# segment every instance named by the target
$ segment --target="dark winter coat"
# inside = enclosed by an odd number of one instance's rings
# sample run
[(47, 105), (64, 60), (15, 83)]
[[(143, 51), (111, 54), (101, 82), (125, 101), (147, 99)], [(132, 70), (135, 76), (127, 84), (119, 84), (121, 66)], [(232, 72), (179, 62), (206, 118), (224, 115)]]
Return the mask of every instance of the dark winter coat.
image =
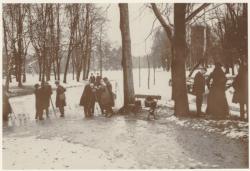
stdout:
[(50, 105), (50, 100), (52, 93), (52, 87), (49, 85), (45, 85), (44, 88), (45, 102), (45, 106), (47, 109)]
[(206, 86), (205, 77), (199, 72), (195, 75), (193, 89), (193, 93), (197, 96), (201, 96), (205, 91), (205, 84)]
[(101, 94), (101, 103), (103, 107), (113, 107), (114, 105), (114, 100), (112, 90), (112, 86), (109, 82), (108, 84), (105, 84), (107, 85), (102, 88), (104, 89), (103, 92)]
[(50, 85), (44, 85), (44, 86), (40, 88), (42, 92), (40, 97), (41, 99), (41, 103), (42, 109), (47, 109), (50, 105), (50, 100), (52, 93), (52, 89)]
[(95, 76), (90, 76), (89, 82), (91, 83), (95, 83)]
[(10, 103), (9, 102), (9, 97), (5, 94), (7, 93), (3, 93), (3, 119), (4, 121), (8, 121), (8, 117), (11, 112), (12, 112)]
[(245, 66), (240, 66), (239, 72), (234, 81), (232, 85), (235, 90), (233, 97), (233, 102), (236, 103), (240, 103), (247, 104), (248, 102), (248, 92), (247, 69)]
[(38, 88), (34, 90), (35, 98), (35, 103), (36, 109), (38, 109), (40, 101), (39, 99), (41, 98), (40, 95), (39, 91), (41, 90)]
[(102, 78), (101, 76), (100, 76), (96, 76), (96, 80), (95, 84), (98, 85), (102, 84), (100, 83)]
[(88, 83), (84, 88), (84, 90), (81, 97), (80, 101), (80, 105), (85, 107), (89, 107), (92, 106), (95, 102), (95, 89), (90, 87), (90, 86)]
[[(229, 110), (228, 103), (227, 101), (225, 92), (226, 84), (227, 78), (226, 80), (225, 74), (221, 68), (220, 67), (216, 67), (212, 73), (210, 75), (207, 81), (209, 89), (209, 93), (207, 99), (207, 106), (206, 113), (209, 114), (210, 114), (216, 118), (224, 118), (229, 115)], [(212, 83), (210, 87), (210, 82), (212, 79)]]
[(56, 107), (62, 107), (66, 106), (66, 99), (60, 99), (60, 97), (59, 99), (60, 95), (64, 94), (65, 97), (65, 92), (66, 90), (63, 86), (59, 85), (56, 90)]

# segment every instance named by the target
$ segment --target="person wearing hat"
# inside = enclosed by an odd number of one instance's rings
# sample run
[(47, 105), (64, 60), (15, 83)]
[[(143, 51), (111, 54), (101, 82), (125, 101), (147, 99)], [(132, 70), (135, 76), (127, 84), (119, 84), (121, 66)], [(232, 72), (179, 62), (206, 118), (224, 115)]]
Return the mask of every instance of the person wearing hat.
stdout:
[(3, 99), (2, 103), (3, 105), (3, 113), (2, 111), (3, 117), (3, 121), (8, 121), (10, 113), (12, 112), (12, 110), (9, 100), (9, 95), (6, 90), (7, 89), (3, 88), (3, 97), (2, 95)]
[(47, 82), (45, 82), (42, 87), (43, 87), (44, 97), (44, 108), (46, 111), (46, 115), (48, 119), (49, 116), (49, 111), (50, 101), (52, 93), (52, 89), (51, 85)]
[(216, 63), (213, 71), (209, 76), (207, 80), (207, 86), (209, 90), (208, 96), (207, 99), (207, 106), (206, 113), (211, 115), (212, 116), (217, 119), (225, 119), (229, 114), (229, 108), (225, 93), (226, 89), (226, 85), (227, 79), (224, 72), (223, 71), (220, 63)]
[(89, 82), (84, 88), (84, 90), (81, 97), (80, 102), (80, 106), (83, 106), (84, 107), (84, 111), (85, 117), (90, 117), (94, 115), (95, 96), (96, 89), (94, 87), (94, 83)]
[(203, 99), (203, 94), (205, 91), (205, 87), (206, 83), (204, 75), (206, 72), (206, 68), (200, 68), (200, 69), (196, 74), (194, 78), (193, 92), (196, 97), (196, 104), (197, 116), (200, 116), (201, 112), (201, 108)]
[[(239, 67), (238, 73), (233, 82), (232, 85), (234, 89), (234, 92), (232, 100), (233, 103), (239, 103), (240, 109), (240, 117), (241, 119), (245, 119), (245, 113), (248, 114), (248, 72), (247, 65), (242, 62), (241, 64), (239, 61), (240, 66)], [(246, 107), (246, 113), (245, 110), (245, 105)], [(247, 116), (248, 118), (248, 115)]]
[(62, 86), (60, 85), (59, 81), (55, 81), (56, 87), (57, 87), (56, 92), (56, 107), (58, 107), (61, 114), (60, 117), (64, 117), (64, 106), (66, 106), (66, 100), (65, 93), (66, 89)]
[(35, 84), (34, 86), (35, 90), (34, 89), (35, 98), (35, 102), (36, 112), (35, 119), (43, 120), (43, 116), (41, 115), (43, 115), (43, 111), (42, 102), (43, 102), (42, 95), (43, 93), (41, 88), (39, 84)]

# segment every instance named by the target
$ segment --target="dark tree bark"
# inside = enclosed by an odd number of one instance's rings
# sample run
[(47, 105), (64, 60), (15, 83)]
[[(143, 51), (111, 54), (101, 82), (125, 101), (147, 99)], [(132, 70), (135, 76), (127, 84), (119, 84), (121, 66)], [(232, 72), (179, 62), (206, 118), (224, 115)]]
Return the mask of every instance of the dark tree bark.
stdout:
[(174, 99), (175, 103), (175, 115), (187, 115), (189, 112), (186, 83), (185, 69), (186, 53), (185, 55), (186, 49), (186, 43), (185, 34), (186, 30), (185, 20), (186, 4), (181, 3), (178, 3), (174, 4), (174, 30), (175, 28), (174, 35), (174, 53), (175, 55), (173, 61), (173, 67), (172, 69), (174, 81), (173, 82), (173, 87), (175, 87)]
[(148, 55), (145, 57), (147, 57), (148, 69), (148, 89), (150, 89), (150, 61)]
[(23, 24), (22, 9), (21, 4), (18, 4), (17, 7), (17, 24), (16, 22), (17, 30), (17, 46), (18, 48), (16, 58), (16, 75), (18, 83), (18, 87), (22, 87), (22, 66), (23, 49), (23, 36), (22, 38), (23, 30)]
[(5, 52), (6, 58), (6, 79), (5, 86), (7, 93), (9, 90), (10, 74), (9, 67), (9, 56), (7, 38), (7, 34), (6, 23), (3, 15), (2, 17), (3, 25), (4, 41)]
[(129, 22), (129, 15), (128, 4), (124, 3), (120, 3), (119, 5), (120, 13), (120, 27), (122, 39), (122, 59), (123, 75), (124, 95), (124, 107), (126, 108), (128, 104), (134, 103), (135, 99), (134, 94), (134, 86), (133, 79), (132, 64), (131, 45), (130, 35)]

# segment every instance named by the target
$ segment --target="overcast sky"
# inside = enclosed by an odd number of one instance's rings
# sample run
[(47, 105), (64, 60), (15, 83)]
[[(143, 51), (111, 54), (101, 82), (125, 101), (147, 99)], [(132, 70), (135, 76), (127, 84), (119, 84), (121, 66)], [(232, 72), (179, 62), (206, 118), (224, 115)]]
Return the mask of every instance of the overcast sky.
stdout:
[[(146, 42), (146, 49), (145, 46), (145, 40), (149, 33), (150, 33), (153, 21), (154, 21), (155, 17), (153, 13), (150, 9), (146, 8), (145, 9), (145, 5), (140, 3), (141, 4), (129, 4), (129, 14), (131, 42), (132, 54), (134, 56), (141, 56), (147, 54), (145, 53), (150, 53), (150, 50), (152, 42), (152, 37), (148, 38)], [(120, 16), (118, 4), (109, 4), (110, 5), (108, 9), (107, 16), (107, 17), (109, 21), (107, 24), (107, 33), (108, 39), (116, 45), (121, 45), (121, 35), (119, 26)], [(155, 22), (155, 27), (158, 27), (159, 25), (158, 21)], [(102, 4), (104, 8), (108, 6), (108, 4)]]

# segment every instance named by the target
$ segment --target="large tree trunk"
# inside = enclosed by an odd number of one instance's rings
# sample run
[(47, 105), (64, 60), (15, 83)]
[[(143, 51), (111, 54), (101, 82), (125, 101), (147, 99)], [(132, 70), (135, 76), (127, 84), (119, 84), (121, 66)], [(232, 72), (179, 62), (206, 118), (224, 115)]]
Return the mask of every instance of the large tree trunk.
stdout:
[(60, 80), (60, 61), (59, 57), (60, 43), (60, 4), (57, 4), (56, 8), (57, 14), (57, 33), (56, 44), (57, 42), (56, 47), (57, 45), (56, 50), (56, 62), (57, 72), (58, 76), (57, 74), (57, 79)]
[(147, 56), (148, 69), (148, 89), (150, 89), (150, 63), (148, 55)]
[(8, 46), (7, 41), (8, 43), (7, 38), (7, 34), (6, 23), (4, 17), (2, 17), (3, 21), (3, 25), (4, 41), (5, 52), (6, 58), (6, 79), (5, 86), (7, 93), (9, 90), (9, 84), (10, 78), (9, 63), (9, 59)]
[(23, 30), (22, 11), (22, 8), (20, 3), (17, 8), (18, 15), (17, 26), (17, 36), (18, 40), (17, 43), (18, 47), (17, 58), (17, 66), (16, 64), (17, 69), (17, 71), (16, 69), (17, 75), (18, 87), (21, 87), (22, 85), (22, 78), (21, 80), (22, 74), (22, 64), (23, 48), (23, 40), (22, 36)]
[(119, 4), (120, 14), (120, 27), (122, 39), (122, 59), (123, 75), (124, 95), (124, 107), (126, 108), (128, 104), (134, 103), (135, 99), (134, 94), (134, 86), (133, 79), (132, 64), (131, 45), (130, 35), (129, 22), (129, 17), (128, 4), (126, 3), (121, 3)]
[(174, 55), (172, 72), (173, 76), (173, 86), (175, 106), (175, 115), (187, 115), (189, 112), (188, 100), (187, 93), (186, 82), (185, 67), (186, 53), (185, 55), (186, 50), (185, 29), (185, 16), (186, 4), (185, 4), (178, 3), (174, 5), (174, 30), (175, 28), (174, 35)]

